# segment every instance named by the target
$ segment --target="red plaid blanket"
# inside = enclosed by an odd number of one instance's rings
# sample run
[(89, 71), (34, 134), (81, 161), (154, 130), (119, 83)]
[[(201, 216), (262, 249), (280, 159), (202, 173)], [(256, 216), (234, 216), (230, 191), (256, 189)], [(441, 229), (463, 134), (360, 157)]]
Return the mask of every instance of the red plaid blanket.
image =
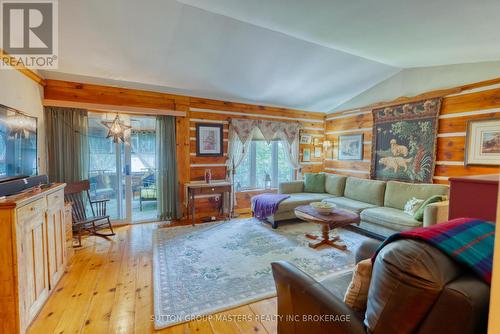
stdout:
[(439, 249), (456, 261), (464, 265), (480, 276), (486, 282), (490, 284), (491, 280), (493, 260), (495, 225), (494, 223), (472, 218), (460, 218), (428, 227), (419, 228), (412, 230), (394, 234), (387, 238), (374, 254), (372, 260), (374, 260), (380, 250), (386, 245), (396, 240), (406, 238), (422, 240)]

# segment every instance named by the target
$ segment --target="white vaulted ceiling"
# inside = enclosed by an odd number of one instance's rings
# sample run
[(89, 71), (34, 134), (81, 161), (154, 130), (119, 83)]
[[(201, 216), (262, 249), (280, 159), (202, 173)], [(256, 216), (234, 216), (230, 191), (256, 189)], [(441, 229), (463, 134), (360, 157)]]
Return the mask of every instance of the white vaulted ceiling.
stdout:
[(359, 0), (251, 0), (65, 0), (59, 2), (59, 70), (42, 73), (49, 78), (104, 83), (211, 98), (280, 106), (315, 111), (328, 111), (393, 75), (403, 68), (491, 60), (500, 60), (500, 26), (498, 18), (500, 1), (436, 0), (432, 1), (394, 0), (363, 1)]

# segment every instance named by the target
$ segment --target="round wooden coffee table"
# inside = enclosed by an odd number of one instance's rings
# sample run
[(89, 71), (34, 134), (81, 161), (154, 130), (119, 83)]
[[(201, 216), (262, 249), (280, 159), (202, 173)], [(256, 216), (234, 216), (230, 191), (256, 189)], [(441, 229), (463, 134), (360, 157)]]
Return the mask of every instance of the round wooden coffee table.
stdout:
[(309, 234), (304, 235), (308, 238), (316, 240), (315, 242), (310, 242), (308, 247), (315, 248), (321, 245), (328, 245), (343, 250), (347, 248), (345, 244), (339, 243), (341, 240), (339, 236), (330, 237), (330, 231), (338, 228), (347, 226), (351, 224), (355, 224), (359, 223), (360, 219), (356, 213), (345, 210), (335, 209), (332, 210), (331, 214), (326, 215), (318, 213), (314, 208), (309, 205), (304, 205), (296, 208), (295, 213), (296, 217), (305, 221), (320, 224), (322, 228), (322, 232), (321, 236), (317, 236)]

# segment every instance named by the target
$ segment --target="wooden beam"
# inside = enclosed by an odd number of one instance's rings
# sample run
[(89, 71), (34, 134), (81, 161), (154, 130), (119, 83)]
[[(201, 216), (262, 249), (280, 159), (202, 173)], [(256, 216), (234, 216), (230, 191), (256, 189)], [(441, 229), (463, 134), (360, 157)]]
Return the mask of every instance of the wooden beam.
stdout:
[(45, 79), (33, 71), (27, 68), (23, 65), (18, 63), (18, 61), (15, 57), (10, 55), (0, 48), (0, 55), (1, 61), (17, 70), (38, 84), (42, 86), (46, 86), (46, 82)]
[(175, 110), (176, 103), (183, 101), (183, 97), (178, 97), (168, 94), (116, 87), (88, 84), (51, 80), (47, 80), (47, 85), (44, 89), (44, 98), (47, 100), (71, 102), (114, 106), (146, 109), (153, 111), (156, 110), (165, 110), (170, 111)]
[(159, 109), (142, 107), (135, 107), (119, 105), (102, 104), (59, 100), (43, 99), (43, 105), (46, 106), (76, 108), (99, 111), (104, 112), (116, 112), (129, 114), (146, 115), (169, 115), (174, 116), (185, 117), (187, 112), (183, 111), (163, 109)]

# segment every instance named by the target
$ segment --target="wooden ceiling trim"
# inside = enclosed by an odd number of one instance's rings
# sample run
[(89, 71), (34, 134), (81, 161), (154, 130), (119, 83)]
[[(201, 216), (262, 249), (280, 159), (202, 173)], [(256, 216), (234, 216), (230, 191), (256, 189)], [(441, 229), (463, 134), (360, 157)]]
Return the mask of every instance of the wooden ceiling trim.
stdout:
[(193, 112), (198, 112), (218, 114), (241, 116), (249, 117), (247, 116), (262, 118), (279, 119), (283, 120), (292, 121), (298, 121), (324, 124), (324, 119), (305, 118), (299, 117), (294, 117), (277, 115), (269, 114), (261, 114), (244, 112), (234, 111), (214, 110), (212, 109), (194, 108), (193, 107), (189, 110)]
[(46, 86), (46, 80), (38, 74), (22, 65), (17, 64), (17, 62), (16, 58), (10, 55), (0, 48), (0, 55), (1, 61), (10, 66), (38, 84), (42, 86)]
[(91, 111), (106, 112), (121, 113), (141, 115), (169, 115), (174, 116), (185, 117), (187, 112), (175, 110), (161, 109), (138, 107), (126, 106), (120, 105), (116, 105), (71, 101), (44, 99), (42, 104), (46, 106), (76, 108), (86, 109)]

